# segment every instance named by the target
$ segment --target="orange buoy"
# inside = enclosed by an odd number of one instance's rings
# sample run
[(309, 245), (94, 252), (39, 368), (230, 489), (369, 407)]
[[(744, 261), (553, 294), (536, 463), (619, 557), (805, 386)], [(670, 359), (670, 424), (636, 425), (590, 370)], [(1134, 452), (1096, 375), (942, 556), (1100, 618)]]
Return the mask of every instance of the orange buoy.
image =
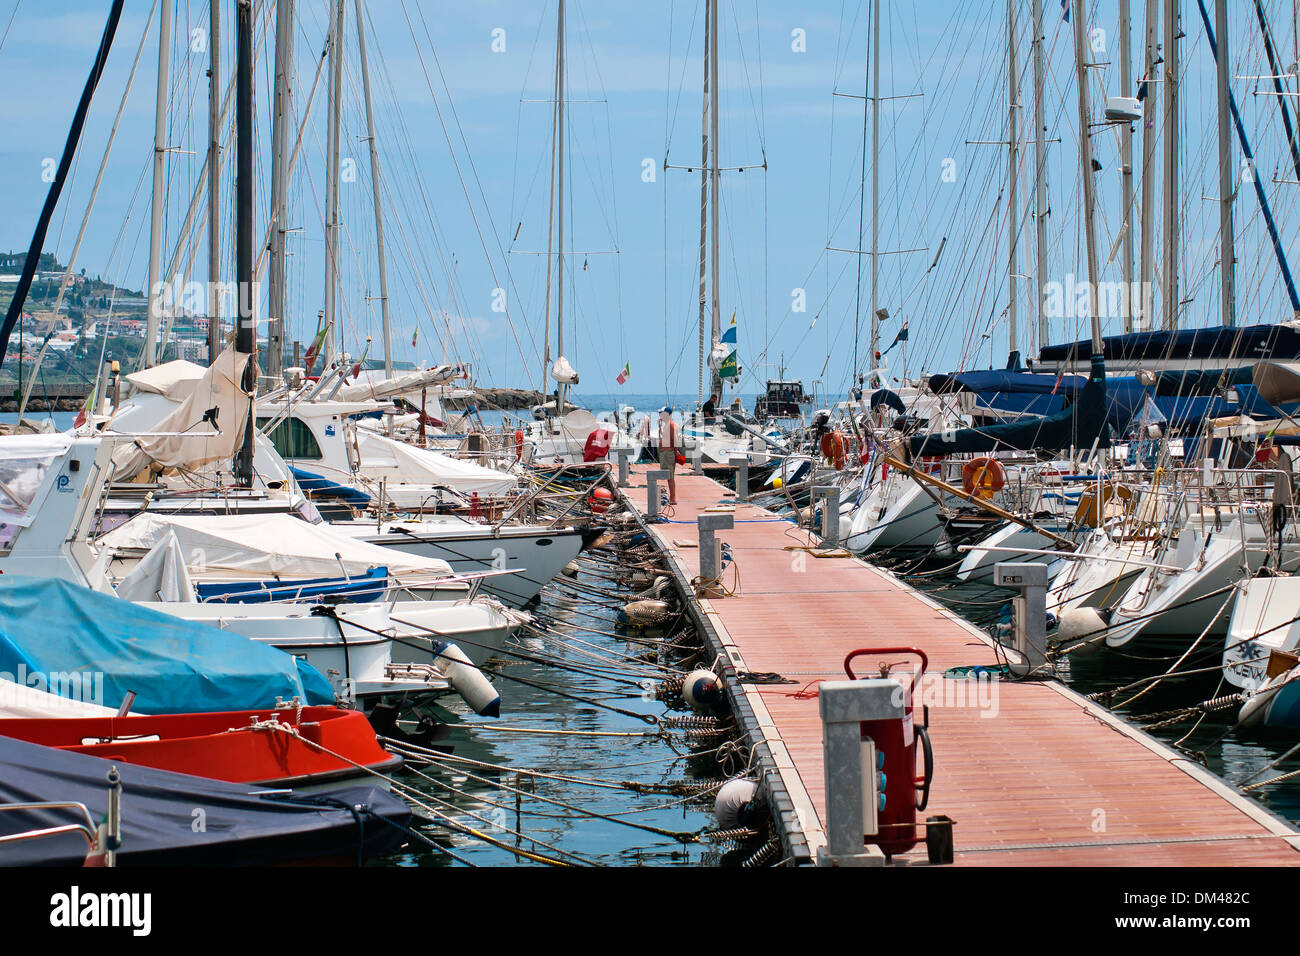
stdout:
[(589, 505), (593, 513), (598, 514), (602, 514), (606, 512), (612, 503), (613, 498), (612, 494), (607, 488), (601, 487), (597, 487), (589, 494)]
[(846, 463), (846, 445), (843, 433), (838, 430), (832, 430), (822, 435), (820, 444), (822, 456), (838, 470), (843, 470)]
[(966, 493), (983, 500), (990, 500), (994, 494), (1005, 486), (1005, 470), (999, 461), (991, 457), (983, 456), (972, 459), (962, 467), (962, 487)]

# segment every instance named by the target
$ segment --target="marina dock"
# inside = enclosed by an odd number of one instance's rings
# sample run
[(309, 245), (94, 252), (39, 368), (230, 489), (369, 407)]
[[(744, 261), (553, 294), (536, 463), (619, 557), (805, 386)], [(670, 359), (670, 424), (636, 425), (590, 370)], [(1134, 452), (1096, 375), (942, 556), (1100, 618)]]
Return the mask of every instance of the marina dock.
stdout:
[[(1300, 832), (1186, 757), (1056, 681), (998, 681), (992, 706), (980, 706), (968, 696), (961, 707), (930, 700), (929, 717), (936, 767), (929, 806), (918, 818), (944, 814), (953, 820), (956, 865), (1211, 866), (1300, 864)], [(851, 649), (874, 646), (916, 645), (929, 655), (931, 676), (962, 665), (997, 666), (995, 639), (889, 573), (847, 556), (816, 557), (819, 540), (784, 517), (736, 499), (728, 487), (684, 468), (677, 476), (678, 504), (648, 528), (687, 596), (699, 571), (696, 517), (719, 504), (734, 506), (734, 530), (721, 532), (739, 574), (728, 568), (722, 583), (735, 594), (715, 599), (687, 600), (698, 625), (718, 655), (740, 733), (751, 743), (780, 832), (786, 859), (811, 864), (826, 841), (822, 729), (816, 695), (818, 681), (844, 679), (843, 660)], [(646, 467), (633, 467), (624, 497), (643, 517), (646, 510)], [(927, 863), (924, 843), (895, 862)]]

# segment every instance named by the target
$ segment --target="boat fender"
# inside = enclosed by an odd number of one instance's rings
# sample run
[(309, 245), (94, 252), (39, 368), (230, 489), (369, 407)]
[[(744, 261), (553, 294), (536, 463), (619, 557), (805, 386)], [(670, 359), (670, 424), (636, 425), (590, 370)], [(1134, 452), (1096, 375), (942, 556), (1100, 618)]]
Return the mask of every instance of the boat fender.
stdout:
[(724, 703), (723, 687), (717, 675), (707, 669), (698, 669), (686, 674), (682, 689), (682, 696), (685, 702), (697, 711), (708, 712), (720, 709)]
[(647, 599), (630, 602), (617, 613), (616, 617), (619, 623), (635, 626), (654, 626), (662, 623), (669, 617), (671, 610), (668, 604), (664, 601)]
[(1058, 642), (1068, 642), (1083, 638), (1099, 638), (1093, 645), (1100, 648), (1102, 633), (1107, 626), (1107, 620), (1098, 609), (1090, 607), (1065, 609), (1060, 615), (1055, 637)]
[(481, 716), (498, 717), (500, 713), (500, 695), (483, 673), (455, 643), (439, 643), (434, 645), (437, 666), (457, 692), (474, 711)]
[(735, 778), (720, 786), (715, 799), (714, 815), (718, 828), (725, 830), (740, 828), (756, 828), (762, 821), (763, 814), (765, 809), (756, 782), (746, 778)]

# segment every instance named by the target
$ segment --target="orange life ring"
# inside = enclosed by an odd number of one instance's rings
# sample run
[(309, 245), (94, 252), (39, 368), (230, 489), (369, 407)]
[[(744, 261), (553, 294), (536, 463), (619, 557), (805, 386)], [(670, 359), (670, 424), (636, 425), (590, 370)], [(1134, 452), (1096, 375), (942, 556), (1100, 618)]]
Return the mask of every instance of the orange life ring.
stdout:
[(1004, 487), (1006, 478), (1004, 468), (997, 459), (983, 456), (971, 460), (964, 465), (962, 471), (962, 485), (965, 492), (983, 500), (990, 500), (995, 493)]
[(517, 461), (521, 461), (524, 447), (524, 432), (517, 428), (514, 433), (514, 437), (516, 456)]
[(844, 436), (839, 430), (834, 430), (821, 435), (821, 451), (824, 458), (829, 462), (833, 464), (836, 470), (843, 470), (846, 463), (846, 449)]

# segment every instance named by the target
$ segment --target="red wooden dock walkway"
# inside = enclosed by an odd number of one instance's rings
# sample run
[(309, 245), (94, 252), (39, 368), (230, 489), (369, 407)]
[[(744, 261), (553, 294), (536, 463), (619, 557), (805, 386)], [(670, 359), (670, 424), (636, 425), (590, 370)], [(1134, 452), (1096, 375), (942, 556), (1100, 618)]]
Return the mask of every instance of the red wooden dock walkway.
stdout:
[[(1200, 766), (1056, 682), (1000, 682), (988, 707), (930, 705), (930, 722), (936, 765), (931, 801), (923, 817), (943, 813), (953, 819), (957, 865), (1300, 865), (1300, 833)], [(723, 582), (737, 595), (699, 602), (706, 631), (731, 663), (723, 669), (732, 688), (738, 716), (766, 769), (766, 781), (782, 824), (786, 856), (809, 863), (825, 840), (822, 828), (825, 804), (821, 724), (815, 690), (817, 681), (843, 679), (842, 658), (855, 647), (907, 644), (925, 649), (935, 676), (956, 665), (997, 664), (991, 637), (893, 576), (855, 558), (822, 558), (787, 547), (815, 545), (812, 535), (758, 507), (736, 504), (735, 529), (718, 533), (730, 545), (740, 581), (728, 567)], [(678, 475), (678, 503), (667, 521), (650, 527), (682, 582), (699, 574), (696, 517), (701, 511), (735, 499), (710, 477)], [(644, 468), (635, 468), (624, 495), (642, 513), (646, 505)], [(743, 683), (736, 676), (776, 672), (797, 684)], [(925, 863), (924, 845), (903, 858), (908, 862)]]

